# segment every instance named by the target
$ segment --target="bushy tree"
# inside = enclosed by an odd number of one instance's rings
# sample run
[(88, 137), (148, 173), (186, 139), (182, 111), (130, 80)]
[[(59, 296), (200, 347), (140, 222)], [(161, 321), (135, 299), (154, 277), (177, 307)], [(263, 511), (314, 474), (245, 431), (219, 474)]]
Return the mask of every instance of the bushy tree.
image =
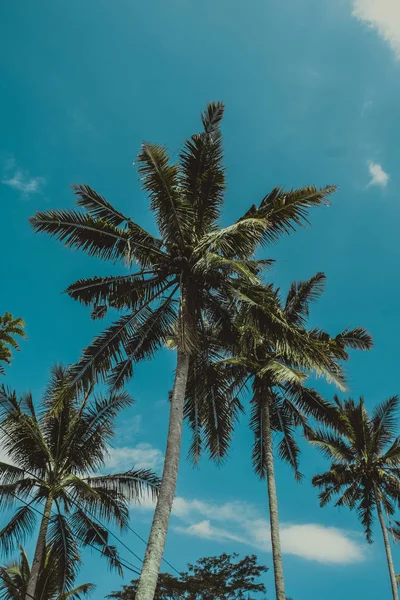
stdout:
[[(188, 570), (177, 577), (164, 573), (160, 574), (154, 599), (160, 600), (253, 600), (265, 598), (266, 589), (263, 583), (259, 581), (263, 574), (267, 571), (267, 567), (258, 564), (256, 555), (249, 555), (238, 561), (238, 553), (230, 554), (224, 554), (214, 557), (207, 557), (200, 559), (194, 564), (188, 564)], [(138, 585), (138, 580), (133, 580), (130, 585), (124, 586), (122, 590), (113, 593), (108, 597), (117, 600), (136, 600), (136, 593)]]

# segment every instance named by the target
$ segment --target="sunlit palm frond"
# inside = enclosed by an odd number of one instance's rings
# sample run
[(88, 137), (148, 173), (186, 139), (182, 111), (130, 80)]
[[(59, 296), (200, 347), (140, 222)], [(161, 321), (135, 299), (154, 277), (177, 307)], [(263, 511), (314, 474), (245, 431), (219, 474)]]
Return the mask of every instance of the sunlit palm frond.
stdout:
[(154, 211), (159, 229), (165, 241), (173, 244), (178, 242), (183, 248), (188, 239), (188, 232), (193, 222), (193, 213), (190, 205), (181, 192), (179, 185), (179, 165), (170, 165), (168, 151), (162, 146), (148, 143), (143, 143), (141, 152), (137, 158), (139, 174), (141, 178), (143, 189), (149, 193), (152, 211)]
[(222, 137), (220, 131), (220, 124), (224, 111), (223, 103), (210, 103), (202, 116), (204, 132), (194, 135), (186, 141), (180, 155), (181, 175), (181, 184), (187, 199), (193, 207), (195, 215), (195, 224), (197, 235), (202, 234), (215, 224), (219, 216), (225, 190), (225, 174), (223, 164), (223, 158)]
[(147, 469), (141, 469), (135, 470), (133, 469), (123, 473), (100, 476), (87, 478), (87, 482), (94, 490), (98, 487), (117, 492), (128, 498), (139, 503), (143, 498), (148, 496), (157, 497), (160, 484), (160, 479), (151, 471)]
[(304, 326), (307, 318), (309, 315), (309, 304), (317, 300), (322, 294), (325, 288), (326, 278), (323, 273), (318, 273), (306, 281), (292, 283), (287, 296), (285, 307), (285, 313), (289, 321), (297, 325)]
[(306, 187), (290, 191), (285, 191), (279, 188), (275, 188), (272, 192), (263, 198), (258, 208), (254, 205), (242, 218), (260, 218), (268, 220), (268, 227), (265, 228), (264, 239), (265, 244), (277, 241), (282, 234), (288, 234), (294, 231), (296, 227), (308, 224), (308, 209), (313, 206), (325, 205), (329, 205), (328, 197), (336, 190), (336, 186), (327, 186), (318, 190), (316, 187)]

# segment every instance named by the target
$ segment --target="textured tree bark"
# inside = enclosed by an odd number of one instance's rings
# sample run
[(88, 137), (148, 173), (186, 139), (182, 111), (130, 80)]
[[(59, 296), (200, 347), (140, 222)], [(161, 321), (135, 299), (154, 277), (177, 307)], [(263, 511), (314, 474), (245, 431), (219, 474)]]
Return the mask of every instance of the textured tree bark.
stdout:
[(284, 585), (284, 581), (282, 557), (279, 530), (279, 521), (278, 506), (275, 477), (274, 472), (274, 466), (273, 445), (270, 420), (269, 402), (267, 401), (265, 405), (265, 450), (266, 456), (267, 478), (271, 535), (271, 539), (273, 560), (274, 573), (276, 596), (276, 600), (286, 600)]
[(31, 600), (36, 599), (35, 593), (43, 562), (46, 548), (46, 539), (50, 516), (51, 516), (52, 501), (53, 499), (50, 493), (46, 500), (44, 511), (39, 531), (35, 552), (33, 560), (25, 597), (25, 600)]
[(393, 562), (389, 538), (385, 522), (381, 504), (378, 493), (376, 488), (376, 486), (374, 490), (378, 516), (379, 520), (382, 531), (387, 560), (390, 579), (391, 584), (392, 594), (393, 600), (399, 600), (398, 591), (395, 572)]
[(153, 600), (161, 564), (176, 487), (180, 457), (185, 394), (189, 368), (189, 355), (178, 350), (177, 365), (175, 379), (170, 408), (168, 438), (161, 486), (152, 524), (150, 535), (142, 568), (136, 595), (136, 600)]

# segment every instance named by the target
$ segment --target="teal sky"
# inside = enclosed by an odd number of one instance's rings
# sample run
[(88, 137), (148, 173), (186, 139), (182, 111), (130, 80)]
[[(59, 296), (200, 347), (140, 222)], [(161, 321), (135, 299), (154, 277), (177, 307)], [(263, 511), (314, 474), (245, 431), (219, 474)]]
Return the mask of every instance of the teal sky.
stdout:
[[(329, 280), (325, 296), (312, 311), (312, 322), (334, 333), (348, 326), (366, 326), (374, 336), (375, 350), (353, 356), (348, 368), (351, 395), (364, 395), (368, 406), (399, 392), (397, 345), (400, 334), (399, 307), (399, 202), (400, 8), (397, 0), (247, 0), (147, 0), (6, 1), (0, 2), (0, 137), (1, 273), (0, 314), (7, 310), (26, 319), (28, 338), (7, 374), (7, 383), (22, 392), (31, 389), (38, 401), (53, 362), (76, 362), (82, 349), (105, 324), (91, 321), (87, 310), (60, 293), (78, 277), (110, 273), (113, 267), (61, 247), (56, 241), (31, 233), (27, 220), (36, 210), (73, 206), (72, 183), (87, 183), (144, 226), (154, 228), (146, 199), (141, 192), (133, 162), (143, 139), (167, 144), (175, 158), (184, 139), (199, 128), (199, 113), (211, 99), (226, 103), (224, 127), (228, 189), (224, 220), (227, 224), (273, 187), (338, 184), (332, 207), (311, 212), (312, 226), (270, 248), (265, 256), (278, 260), (270, 277), (285, 290), (290, 282), (324, 270)], [(287, 591), (295, 600), (372, 600), (389, 597), (390, 590), (379, 530), (373, 546), (366, 547), (355, 514), (331, 508), (320, 509), (309, 478), (326, 465), (313, 450), (305, 447), (302, 462), (305, 482), (297, 486), (285, 465), (276, 466)], [(185, 461), (186, 435), (175, 510), (165, 556), (178, 570), (201, 556), (226, 552), (255, 553), (270, 569), (265, 578), (270, 600), (274, 597), (271, 556), (268, 543), (266, 489), (251, 473), (248, 419), (244, 416), (226, 465), (219, 469), (204, 460), (196, 471)], [(153, 363), (140, 365), (129, 388), (138, 403), (120, 421), (109, 468), (128, 468), (134, 463), (160, 470), (166, 437), (168, 408), (166, 400), (172, 379), (174, 354), (164, 350)], [(98, 583), (93, 599), (98, 600), (123, 583), (96, 554), (87, 553), (79, 580)], [(151, 520), (151, 506), (132, 511), (132, 527), (146, 538)], [(144, 546), (132, 533), (123, 540), (137, 554), (143, 556)], [(322, 383), (318, 387), (329, 397), (335, 391)], [(395, 562), (400, 572), (400, 552), (395, 549)], [(120, 554), (139, 564), (123, 547)]]

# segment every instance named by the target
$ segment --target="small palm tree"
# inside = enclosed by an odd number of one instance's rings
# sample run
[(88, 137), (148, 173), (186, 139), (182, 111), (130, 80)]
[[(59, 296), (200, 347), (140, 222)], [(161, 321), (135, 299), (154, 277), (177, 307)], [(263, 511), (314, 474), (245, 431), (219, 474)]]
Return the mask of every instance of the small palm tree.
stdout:
[[(91, 593), (95, 587), (93, 583), (86, 583), (72, 588), (66, 592), (61, 593), (59, 588), (64, 574), (58, 572), (59, 562), (53, 548), (46, 548), (44, 562), (41, 569), (36, 590), (35, 600), (80, 600)], [(21, 545), (19, 559), (11, 562), (2, 568), (0, 568), (0, 600), (25, 600), (26, 596), (27, 588), (31, 573), (31, 570), (28, 558), (23, 547)]]
[(87, 393), (83, 400), (71, 386), (68, 371), (59, 366), (52, 370), (52, 378), (37, 413), (30, 394), (19, 397), (3, 385), (0, 389), (0, 441), (11, 462), (0, 462), (0, 507), (10, 508), (22, 502), (7, 525), (0, 532), (0, 548), (8, 555), (34, 533), (37, 519), (37, 506), (42, 514), (36, 546), (26, 592), (26, 600), (35, 597), (47, 546), (51, 548), (53, 560), (62, 576), (59, 591), (62, 594), (70, 590), (79, 564), (79, 546), (96, 546), (108, 560), (111, 567), (122, 571), (116, 548), (109, 544), (107, 530), (98, 519), (114, 523), (122, 530), (127, 526), (129, 518), (129, 502), (140, 500), (143, 494), (156, 495), (159, 485), (159, 479), (150, 471), (140, 470), (110, 475), (95, 475), (103, 465), (107, 454), (108, 443), (113, 434), (115, 418), (121, 410), (131, 404), (131, 398), (124, 391), (103, 397), (90, 397)]
[[(372, 346), (372, 339), (363, 328), (348, 329), (333, 338), (323, 331), (315, 329), (306, 329), (306, 321), (309, 314), (309, 303), (319, 298), (325, 287), (325, 277), (321, 272), (307, 281), (292, 283), (285, 303), (281, 302), (278, 292), (269, 287), (269, 293), (261, 293), (258, 305), (254, 300), (243, 303), (235, 319), (236, 333), (231, 350), (233, 358), (217, 361), (207, 360), (199, 356), (198, 370), (203, 371), (189, 387), (190, 393), (186, 408), (193, 430), (192, 458), (198, 459), (202, 443), (202, 432), (212, 456), (221, 451), (221, 437), (225, 442), (222, 449), (226, 452), (231, 436), (232, 422), (241, 408), (236, 397), (230, 398), (230, 407), (225, 398), (250, 382), (252, 386), (251, 411), (251, 428), (254, 434), (253, 461), (254, 470), (259, 477), (267, 480), (272, 549), (277, 600), (285, 600), (284, 580), (279, 530), (278, 505), (275, 477), (273, 433), (277, 434), (280, 440), (277, 446), (277, 454), (293, 468), (296, 478), (300, 481), (299, 462), (299, 449), (294, 435), (296, 426), (302, 426), (307, 431), (309, 415), (325, 421), (331, 406), (314, 390), (304, 385), (310, 373), (317, 374), (343, 387), (344, 379), (340, 362), (348, 359), (347, 348), (366, 350)], [(210, 394), (218, 398), (218, 390), (223, 390), (224, 397), (220, 401), (226, 408), (217, 412), (225, 418), (219, 429), (212, 425), (214, 420), (207, 410)], [(271, 303), (262, 304), (271, 297), (281, 308), (271, 313)], [(198, 379), (206, 383), (203, 389), (197, 385)], [(286, 328), (284, 335), (280, 330)]]
[(25, 334), (24, 330), (25, 324), (21, 318), (14, 318), (12, 314), (7, 312), (2, 316), (0, 316), (0, 374), (4, 375), (5, 373), (4, 367), (1, 364), (1, 362), (5, 363), (9, 365), (12, 357), (12, 349), (19, 351), (19, 345), (14, 336), (18, 336), (25, 340)]
[(319, 496), (321, 507), (336, 497), (335, 506), (346, 506), (352, 509), (356, 509), (364, 529), (367, 541), (372, 543), (372, 528), (375, 509), (381, 527), (389, 571), (393, 600), (398, 600), (397, 586), (385, 516), (392, 516), (400, 503), (400, 438), (397, 434), (399, 401), (398, 397), (394, 396), (379, 404), (370, 415), (367, 411), (362, 398), (357, 402), (350, 399), (343, 401), (336, 397), (330, 417), (330, 426), (308, 432), (308, 440), (315, 446), (332, 462), (329, 471), (313, 477), (313, 485), (321, 490)]
[(74, 383), (86, 388), (100, 376), (106, 377), (113, 388), (118, 388), (132, 375), (134, 366), (141, 360), (150, 358), (173, 334), (177, 342), (177, 363), (171, 403), (167, 445), (161, 489), (155, 512), (137, 595), (138, 600), (152, 600), (155, 592), (176, 486), (179, 463), (185, 395), (191, 358), (203, 343), (207, 326), (229, 318), (229, 308), (239, 293), (247, 292), (250, 285), (258, 282), (259, 261), (254, 261), (253, 254), (258, 245), (272, 241), (305, 222), (308, 208), (325, 203), (328, 195), (334, 191), (333, 186), (319, 190), (313, 187), (287, 192), (277, 188), (263, 198), (258, 208), (254, 206), (232, 225), (221, 229), (219, 223), (225, 189), (222, 140), (220, 128), (224, 107), (221, 103), (210, 103), (202, 116), (203, 131), (186, 141), (177, 164), (171, 164), (166, 148), (145, 142), (138, 158), (138, 170), (158, 226), (160, 237), (154, 236), (123, 214), (88, 186), (77, 186), (78, 205), (86, 212), (55, 210), (37, 214), (30, 220), (35, 231), (48, 233), (70, 247), (84, 250), (92, 256), (123, 263), (131, 271), (126, 275), (85, 279), (73, 283), (67, 290), (71, 297), (93, 307), (93, 318), (102, 317), (110, 307), (122, 311), (123, 315), (85, 350), (79, 363), (72, 369)]

